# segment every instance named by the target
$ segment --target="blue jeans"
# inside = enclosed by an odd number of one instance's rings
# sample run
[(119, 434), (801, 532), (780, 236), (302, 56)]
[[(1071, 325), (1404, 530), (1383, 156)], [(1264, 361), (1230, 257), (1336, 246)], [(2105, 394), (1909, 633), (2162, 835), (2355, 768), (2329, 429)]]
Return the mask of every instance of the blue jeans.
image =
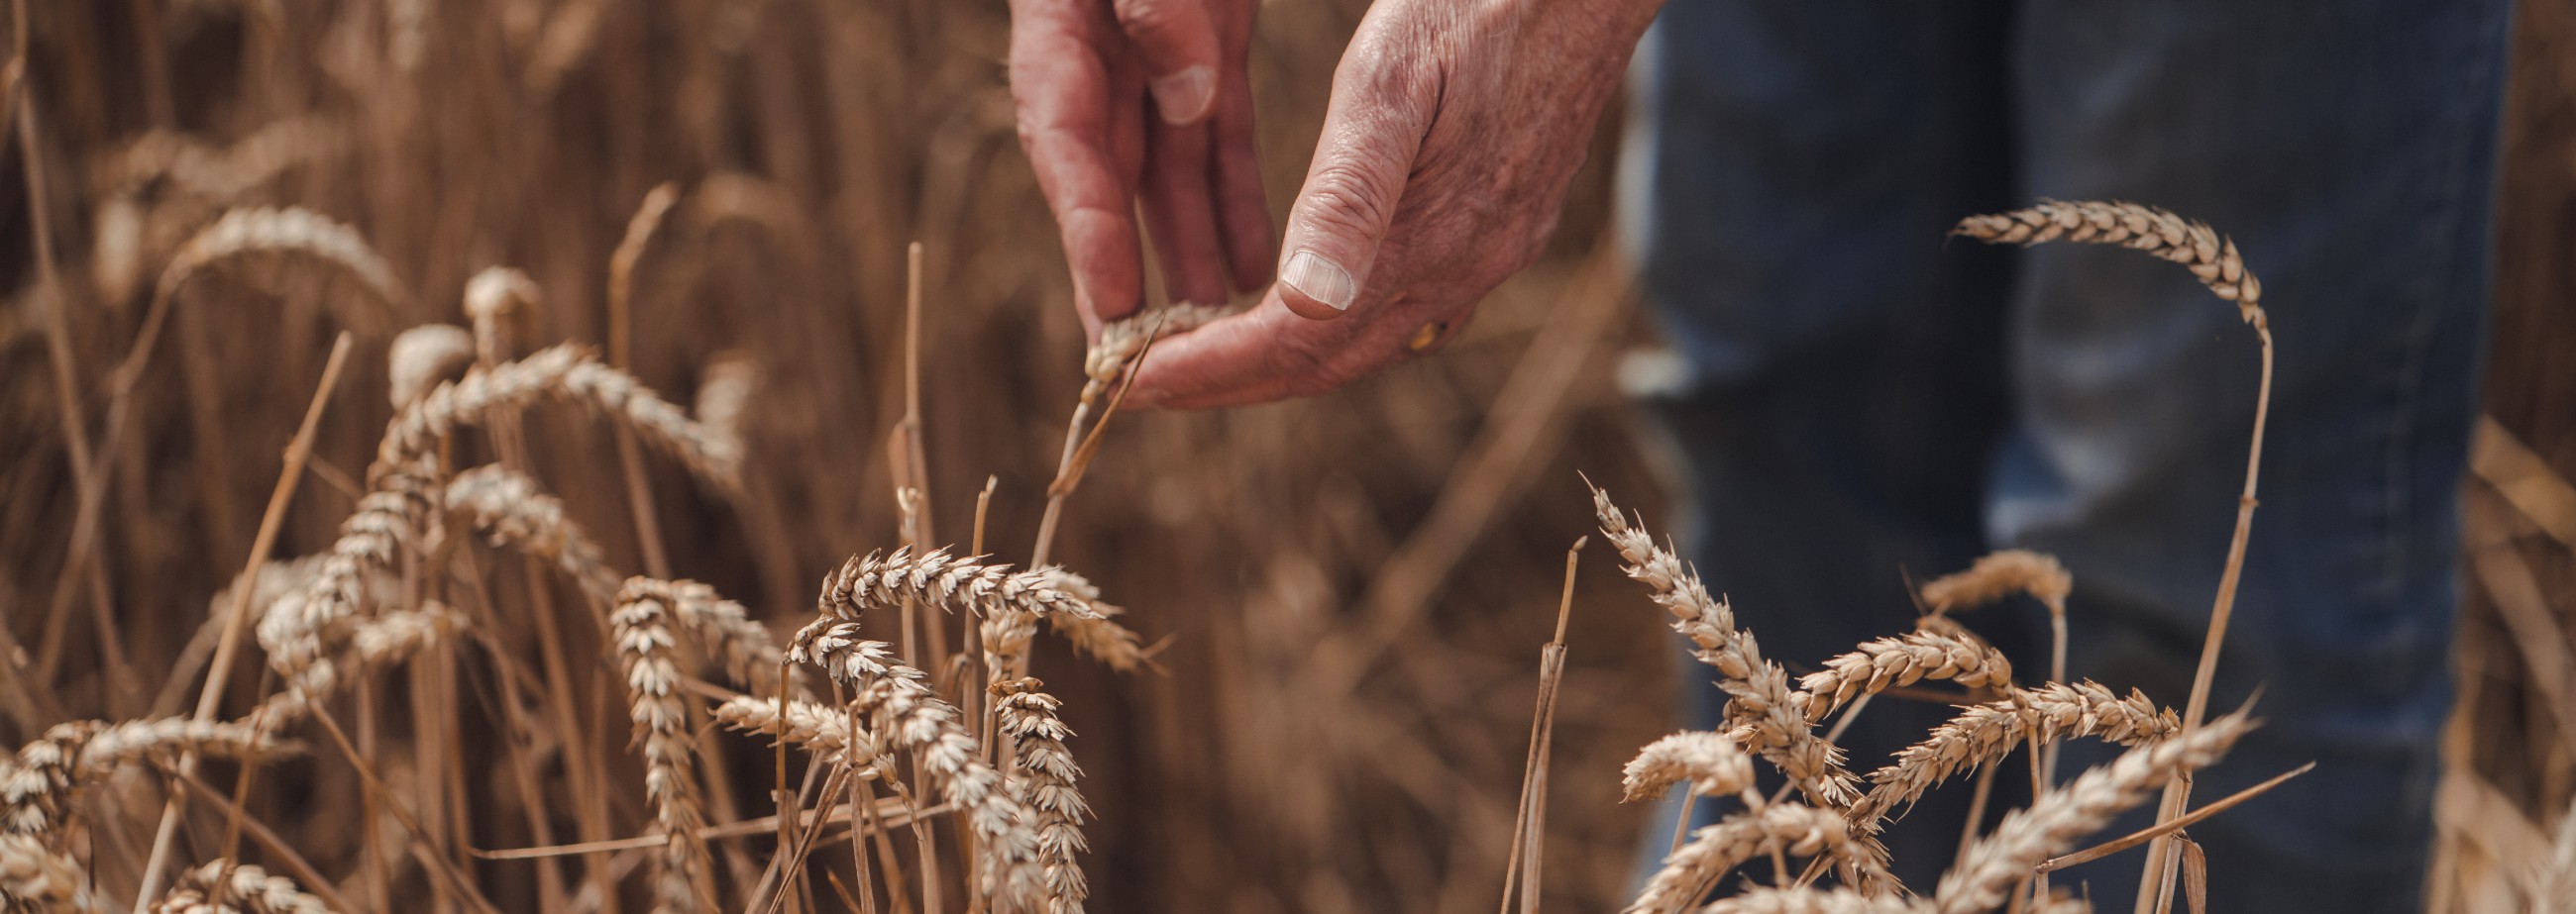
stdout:
[[(2230, 710), (2259, 689), (2265, 726), (2199, 782), (2195, 797), (2211, 800), (2312, 759), (2318, 770), (2191, 830), (2207, 850), (2215, 911), (2399, 911), (2419, 908), (2456, 597), (2457, 492), (2475, 400), (2488, 301), (2492, 180), (2510, 0), (2399, 3), (2314, 0), (2043, 0), (1675, 0), (1643, 45), (1621, 201), (1646, 288), (1692, 376), (1653, 404), (1690, 470), (1690, 551), (1773, 657), (1802, 670), (1865, 639), (1910, 629), (1908, 586), (2009, 546), (2056, 554), (2073, 573), (2071, 673), (2183, 704), (2235, 517), (2257, 385), (2253, 333), (2180, 268), (2131, 251), (2071, 244), (2012, 251), (1944, 237), (1958, 217), (2050, 199), (2128, 199), (2165, 206), (2234, 236), (2263, 285), (2278, 344), (2277, 378), (2251, 547), (2212, 706)], [(1968, 786), (1954, 783), (1890, 833), (1901, 876), (1926, 892), (1951, 858)], [(1935, 704), (1878, 701), (1845, 741), (1864, 770), (1950, 713)], [(2027, 604), (1962, 617), (2015, 654), (2025, 682), (2046, 672), (2044, 614)], [(2142, 857), (2133, 852), (2073, 873), (2104, 911), (2126, 911)], [(1711, 725), (1719, 699), (1692, 670), (1691, 724)], [(2062, 776), (2109, 758), (2106, 750), (2070, 748)]]

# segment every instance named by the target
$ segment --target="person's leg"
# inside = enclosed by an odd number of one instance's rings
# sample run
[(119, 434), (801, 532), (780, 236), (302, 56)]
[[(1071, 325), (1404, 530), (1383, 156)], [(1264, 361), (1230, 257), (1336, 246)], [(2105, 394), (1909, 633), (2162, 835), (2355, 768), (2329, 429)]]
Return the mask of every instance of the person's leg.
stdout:
[[(2212, 907), (2237, 911), (2397, 911), (2418, 908), (2455, 599), (2456, 487), (2465, 457), (2487, 303), (2491, 189), (2507, 0), (2432, 3), (2204, 0), (2163, 3), (2057, 0), (2025, 7), (2014, 49), (2024, 189), (2032, 197), (2133, 200), (2165, 206), (2233, 236), (2262, 285), (2279, 356), (2252, 540), (2212, 706), (2225, 712), (2260, 690), (2263, 727), (2195, 788), (2205, 802), (2312, 759), (2317, 771), (2191, 830), (2208, 851)], [(2015, 428), (1998, 458), (1988, 530), (1998, 542), (2057, 554), (2074, 574), (2072, 671), (2183, 705), (2234, 521), (2256, 389), (2257, 345), (2236, 314), (2172, 265), (2119, 249), (2054, 244), (2027, 253), (2012, 314)], [(2141, 859), (2129, 853), (2084, 874), (2102, 911), (2128, 911)]]
[[(1637, 242), (1647, 295), (1692, 376), (1654, 405), (1688, 472), (1693, 521), (1680, 539), (1712, 590), (1726, 596), (1769, 656), (1800, 672), (1867, 639), (1909, 631), (1915, 614), (1906, 582), (1962, 568), (1982, 551), (1980, 516), (1986, 459), (2002, 426), (2002, 252), (1945, 243), (1944, 232), (1961, 215), (2010, 200), (2004, 124), (2005, 5), (1978, 1), (1817, 3), (1806, 0), (1697, 0), (1669, 5), (1641, 51), (1622, 203), (1629, 240)], [(1926, 888), (1950, 858), (1966, 791), (1941, 795), (1889, 837), (1902, 874)], [(1860, 772), (1924, 733), (1948, 708), (1891, 700), (1874, 703), (1843, 741)], [(1720, 704), (1707, 669), (1683, 660), (1688, 727), (1714, 727)], [(1650, 836), (1657, 855), (1673, 830), (1670, 805)], [(2014, 628), (2001, 613), (1979, 623), (1993, 633)], [(1701, 803), (1703, 820), (1728, 804)]]

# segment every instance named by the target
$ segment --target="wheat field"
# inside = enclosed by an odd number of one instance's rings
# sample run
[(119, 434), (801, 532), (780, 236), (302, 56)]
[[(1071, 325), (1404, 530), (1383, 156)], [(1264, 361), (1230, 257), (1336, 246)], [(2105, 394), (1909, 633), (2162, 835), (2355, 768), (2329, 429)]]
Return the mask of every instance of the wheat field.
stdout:
[[(2076, 617), (2053, 559), (2010, 552), (1925, 585), (1926, 621), (1814, 670), (1785, 670), (1647, 530), (1661, 490), (1610, 379), (1619, 353), (1650, 344), (1606, 235), (1604, 167), (1581, 176), (1554, 248), (1439, 357), (1326, 399), (1194, 417), (1118, 413), (1123, 368), (1211, 312), (1173, 308), (1123, 325), (1086, 353), (1047, 215), (1013, 137), (999, 4), (769, 0), (390, 0), (327, 4), (141, 0), (13, 6), (7, 88), (10, 299), (0, 318), (0, 803), (0, 892), (10, 909), (321, 910), (1454, 911), (1691, 909), (1723, 882), (1723, 911), (2073, 911), (2082, 902), (2041, 875), (2126, 807), (2162, 801), (2169, 817), (2226, 802), (2164, 790), (2177, 774), (2214, 763), (2253, 719), (2184, 695), (2116, 695), (2065, 669), (2014, 670), (1948, 612), (2021, 591)], [(2567, 692), (2569, 624), (2570, 452), (2541, 342), (2501, 346), (2471, 499), (2473, 580), (2435, 908), (2517, 911), (2575, 869)], [(1939, 885), (1893, 886), (1874, 823), (1912, 797), (2047, 761), (2074, 737), (2137, 747), (1983, 833)], [(1273, 200), (1295, 187), (1333, 61), (1364, 3), (1268, 6), (1253, 62)], [(2259, 288), (2213, 229), (2150, 208), (2076, 205), (1968, 220), (1959, 232), (1994, 242), (2116, 242), (2182, 263), (2259, 327)], [(2510, 173), (2564, 191), (2576, 88), (2540, 63), (2576, 41), (2567, 9), (2527, 3)], [(1969, 691), (1959, 719), (1880, 772), (1844, 766), (1831, 727), (1927, 679)], [(2549, 294), (2576, 287), (2519, 250), (2575, 235), (2543, 208), (2567, 193), (2509, 204), (2504, 322), (2547, 341)], [(1745, 810), (1676, 842), (1660, 874), (1633, 884), (1644, 798), (1678, 785)], [(1663, 622), (1725, 681), (1737, 735), (1670, 732), (1671, 646)], [(2192, 856), (2164, 840), (2126, 852), (2158, 855), (2187, 886)], [(1756, 764), (1794, 787), (1757, 791)]]

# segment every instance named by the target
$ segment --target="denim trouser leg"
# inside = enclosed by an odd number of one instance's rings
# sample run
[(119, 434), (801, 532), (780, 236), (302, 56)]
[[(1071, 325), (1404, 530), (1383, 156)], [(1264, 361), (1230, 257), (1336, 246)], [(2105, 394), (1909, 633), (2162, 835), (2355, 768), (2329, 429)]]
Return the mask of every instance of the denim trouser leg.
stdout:
[[(1669, 8), (1639, 66), (1645, 150), (1626, 177), (1648, 288), (1702, 378), (1663, 410), (1693, 464), (1702, 570), (1776, 656), (1796, 665), (1907, 623), (1899, 575), (1947, 572), (1981, 549), (2023, 545), (2059, 555), (2076, 575), (2072, 671), (2183, 703), (2233, 520), (2256, 382), (2252, 334), (2177, 268), (2130, 251), (2052, 245), (2021, 254), (2000, 281), (1986, 282), (1984, 252), (1938, 237), (1952, 218), (1996, 205), (1981, 194), (2003, 162), (2005, 197), (2122, 198), (2164, 205), (2233, 234), (2264, 283), (2280, 354), (2260, 503), (2215, 708), (2231, 708), (2260, 686), (2265, 727), (2197, 788), (2205, 800), (2314, 758), (2318, 771), (2192, 830), (2207, 849), (2218, 910), (2405, 910), (2417, 906), (2455, 594), (2456, 497), (2484, 330), (2492, 164), (2508, 3), (2112, 2), (1819, 4), (1702, 0)], [(2139, 863), (2133, 853), (2076, 876), (2109, 911), (2125, 908)], [(1922, 727), (1883, 701), (1861, 719), (1867, 744), (1919, 737)], [(1948, 852), (1897, 845), (1909, 882), (1925, 886)], [(2027, 638), (2028, 614), (1983, 614), (1967, 620), (2003, 640)], [(1993, 87), (1975, 61), (1925, 61), (1992, 50)], [(1991, 120), (1948, 92), (1988, 91)], [(2106, 757), (2071, 754), (2067, 770)]]

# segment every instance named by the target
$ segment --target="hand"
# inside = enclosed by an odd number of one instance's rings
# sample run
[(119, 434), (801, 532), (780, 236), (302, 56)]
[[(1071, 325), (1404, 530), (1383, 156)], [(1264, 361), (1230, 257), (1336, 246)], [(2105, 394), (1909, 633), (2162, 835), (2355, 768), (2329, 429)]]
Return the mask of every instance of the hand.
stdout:
[(1252, 144), (1252, 98), (1244, 69), (1257, 0), (1011, 0), (1010, 76), (1021, 141), (1059, 225), (1085, 329), (1096, 341), (1101, 324), (1137, 309), (1143, 290), (1139, 228), (1135, 215), (1140, 206), (1157, 244), (1167, 291), (1176, 300), (1218, 304), (1226, 300), (1229, 272), (1237, 290), (1251, 291), (1267, 280), (1276, 247)]
[(1406, 356), (1428, 353), (1460, 330), (1483, 295), (1537, 257), (1554, 229), (1566, 190), (1583, 160), (1601, 109), (1622, 78), (1626, 61), (1661, 0), (1383, 0), (1371, 8), (1339, 65), (1319, 147), (1289, 218), (1277, 282), (1254, 310), (1157, 343), (1139, 373), (1131, 405), (1187, 408), (1240, 405), (1329, 391)]

